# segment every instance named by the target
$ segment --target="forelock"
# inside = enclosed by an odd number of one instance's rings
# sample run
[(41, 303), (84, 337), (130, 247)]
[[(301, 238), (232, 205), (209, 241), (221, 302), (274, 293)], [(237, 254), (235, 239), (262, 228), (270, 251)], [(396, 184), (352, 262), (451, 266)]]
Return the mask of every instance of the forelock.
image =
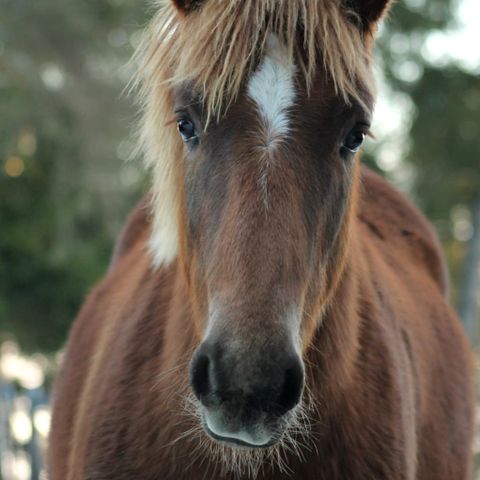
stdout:
[(300, 66), (300, 73), (308, 89), (318, 68), (323, 68), (333, 83), (337, 92), (344, 97), (347, 102), (353, 100), (364, 102), (358, 92), (358, 83), (368, 83), (370, 54), (355, 13), (347, 8), (343, 0), (207, 0), (186, 16), (180, 15), (170, 1), (157, 1), (159, 10), (137, 53), (141, 63), (140, 80), (148, 89), (187, 81), (194, 84), (205, 104), (208, 117), (219, 116), (236, 97), (244, 81), (252, 72), (258, 59), (264, 54), (269, 36), (274, 33), (287, 48), (288, 60)]

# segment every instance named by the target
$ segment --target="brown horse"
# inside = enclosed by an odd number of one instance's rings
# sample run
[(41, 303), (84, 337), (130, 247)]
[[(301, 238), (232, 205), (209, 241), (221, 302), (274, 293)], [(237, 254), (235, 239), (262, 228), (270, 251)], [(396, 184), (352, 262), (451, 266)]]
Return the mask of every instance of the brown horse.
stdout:
[(163, 4), (140, 50), (142, 64), (138, 78), (145, 117), (141, 131), (146, 158), (154, 173), (153, 195), (145, 199), (131, 216), (117, 245), (108, 275), (92, 293), (73, 326), (55, 393), (49, 464), (51, 480), (166, 480), (237, 478), (342, 480), (466, 480), (469, 474), (473, 415), (473, 385), (470, 353), (461, 326), (447, 302), (446, 268), (436, 237), (423, 217), (404, 197), (382, 179), (360, 166), (356, 153), (369, 130), (373, 100), (371, 69), (372, 36), (388, 0), (178, 0)]

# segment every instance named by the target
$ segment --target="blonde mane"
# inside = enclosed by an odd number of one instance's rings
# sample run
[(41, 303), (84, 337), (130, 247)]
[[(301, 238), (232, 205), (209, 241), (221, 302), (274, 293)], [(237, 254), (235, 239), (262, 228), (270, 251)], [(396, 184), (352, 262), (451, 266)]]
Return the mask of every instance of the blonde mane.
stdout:
[(343, 0), (206, 0), (186, 15), (180, 14), (170, 0), (155, 0), (159, 9), (135, 55), (140, 67), (135, 81), (143, 111), (140, 133), (141, 145), (147, 165), (154, 170), (154, 220), (151, 245), (156, 264), (168, 263), (175, 258), (178, 249), (179, 189), (180, 184), (178, 163), (182, 156), (182, 144), (173, 122), (172, 85), (189, 81), (202, 97), (208, 119), (219, 118), (237, 96), (246, 78), (250, 76), (258, 60), (264, 53), (268, 37), (274, 33), (286, 47), (290, 64), (295, 64), (308, 90), (318, 68), (323, 67), (338, 92), (348, 102), (355, 100), (363, 104), (358, 85), (370, 85), (370, 52), (354, 13), (346, 8)]

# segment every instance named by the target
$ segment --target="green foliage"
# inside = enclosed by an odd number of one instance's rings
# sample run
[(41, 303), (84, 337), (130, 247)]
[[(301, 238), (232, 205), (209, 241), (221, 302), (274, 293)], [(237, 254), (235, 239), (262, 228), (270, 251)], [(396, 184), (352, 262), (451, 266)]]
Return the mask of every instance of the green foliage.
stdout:
[(410, 94), (416, 106), (416, 115), (411, 133), (412, 147), (409, 154), (412, 159), (418, 159), (418, 173), (416, 181), (417, 196), (423, 191), (422, 203), (427, 213), (433, 218), (442, 218), (448, 213), (453, 203), (470, 204), (479, 193), (480, 179), (480, 126), (479, 122), (480, 100), (479, 77), (464, 72), (457, 68), (450, 66), (443, 69), (429, 67), (425, 68), (422, 80)]
[(106, 269), (114, 239), (127, 213), (139, 196), (143, 185), (141, 175), (134, 164), (126, 165), (120, 157), (127, 157), (130, 125), (133, 120), (130, 103), (121, 94), (129, 74), (123, 70), (133, 50), (130, 42), (143, 21), (141, 5), (132, 1), (69, 1), (44, 0), (38, 3), (0, 0), (2, 14), (0, 40), (0, 332), (13, 332), (25, 348), (52, 351), (62, 346), (71, 322), (85, 295)]

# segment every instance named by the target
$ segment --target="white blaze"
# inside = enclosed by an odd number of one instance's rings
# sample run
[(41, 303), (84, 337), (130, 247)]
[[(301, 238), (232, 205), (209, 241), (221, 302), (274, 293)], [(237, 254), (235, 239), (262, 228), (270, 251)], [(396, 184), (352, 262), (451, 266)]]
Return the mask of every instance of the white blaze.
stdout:
[(266, 53), (258, 68), (251, 77), (248, 86), (248, 95), (254, 101), (265, 124), (266, 138), (266, 146), (268, 147), (285, 137), (290, 132), (288, 111), (294, 105), (295, 97), (294, 68), (290, 61), (286, 46), (281, 44), (277, 36), (271, 35), (267, 41)]

